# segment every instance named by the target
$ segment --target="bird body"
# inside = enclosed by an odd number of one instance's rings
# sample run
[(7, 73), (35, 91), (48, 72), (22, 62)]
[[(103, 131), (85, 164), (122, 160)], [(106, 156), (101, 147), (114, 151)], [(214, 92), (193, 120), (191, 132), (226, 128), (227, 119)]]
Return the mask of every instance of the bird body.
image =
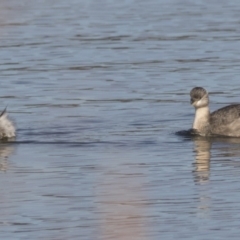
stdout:
[(7, 115), (6, 108), (5, 108), (0, 115), (0, 139), (13, 138), (16, 136), (16, 131), (14, 126), (12, 122), (13, 121), (10, 121)]

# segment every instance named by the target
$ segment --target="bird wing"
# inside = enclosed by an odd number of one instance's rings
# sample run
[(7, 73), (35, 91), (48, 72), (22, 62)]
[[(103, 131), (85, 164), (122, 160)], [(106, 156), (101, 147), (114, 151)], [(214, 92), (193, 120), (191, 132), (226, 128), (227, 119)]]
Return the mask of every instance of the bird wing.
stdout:
[(210, 119), (210, 124), (213, 125), (218, 126), (222, 125), (226, 125), (230, 124), (236, 120), (240, 118), (240, 104), (236, 104), (234, 105), (230, 105), (217, 110), (212, 113), (211, 112)]

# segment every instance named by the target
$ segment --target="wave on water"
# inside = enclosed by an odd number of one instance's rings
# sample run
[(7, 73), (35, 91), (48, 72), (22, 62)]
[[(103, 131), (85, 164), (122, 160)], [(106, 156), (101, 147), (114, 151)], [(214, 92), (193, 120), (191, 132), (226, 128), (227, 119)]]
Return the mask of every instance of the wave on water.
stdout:
[(187, 130), (182, 130), (178, 131), (175, 133), (176, 135), (186, 137), (199, 136), (198, 132), (194, 129), (189, 129)]

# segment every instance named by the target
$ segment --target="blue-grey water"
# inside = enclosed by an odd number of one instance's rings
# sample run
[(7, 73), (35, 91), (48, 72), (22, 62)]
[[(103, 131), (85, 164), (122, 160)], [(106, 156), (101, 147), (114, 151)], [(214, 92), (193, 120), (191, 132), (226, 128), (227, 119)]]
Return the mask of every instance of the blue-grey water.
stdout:
[(240, 203), (240, 139), (218, 139), (192, 138), (175, 135), (177, 131), (191, 128), (195, 110), (190, 106), (189, 93), (192, 87), (202, 86), (209, 90), (212, 110), (240, 101), (239, 71), (240, 59), (240, 1), (208, 0), (197, 1), (191, 0), (121, 0), (77, 0), (59, 1), (1, 0), (0, 5), (0, 97), (1, 109), (8, 105), (8, 112), (18, 128), (16, 141), (0, 144), (0, 239), (8, 240), (23, 239), (41, 239), (58, 240), (63, 239), (100, 240), (121, 239), (128, 240), (189, 239), (193, 240), (212, 239), (239, 239)]

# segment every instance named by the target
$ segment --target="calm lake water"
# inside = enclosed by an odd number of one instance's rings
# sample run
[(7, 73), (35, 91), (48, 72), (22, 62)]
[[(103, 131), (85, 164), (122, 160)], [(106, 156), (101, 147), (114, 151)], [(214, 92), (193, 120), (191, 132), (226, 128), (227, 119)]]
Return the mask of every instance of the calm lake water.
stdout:
[(189, 239), (193, 240), (212, 239), (239, 239), (240, 203), (240, 139), (219, 139), (191, 138), (175, 135), (177, 131), (191, 128), (195, 110), (190, 106), (189, 91), (196, 86), (203, 86), (209, 91), (212, 110), (240, 101), (239, 71), (240, 57), (240, 1), (206, 0), (199, 1), (187, 0), (124, 0), (120, 1), (108, 0), (79, 0), (59, 1), (2, 0), (0, 4), (0, 97), (2, 109), (8, 105), (9, 115), (17, 125), (17, 141), (0, 144), (0, 208), (0, 239), (35, 239), (128, 240)]

